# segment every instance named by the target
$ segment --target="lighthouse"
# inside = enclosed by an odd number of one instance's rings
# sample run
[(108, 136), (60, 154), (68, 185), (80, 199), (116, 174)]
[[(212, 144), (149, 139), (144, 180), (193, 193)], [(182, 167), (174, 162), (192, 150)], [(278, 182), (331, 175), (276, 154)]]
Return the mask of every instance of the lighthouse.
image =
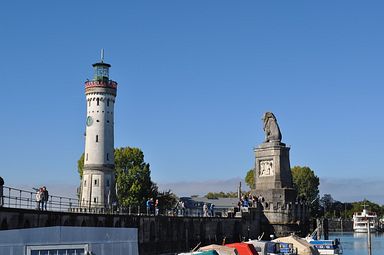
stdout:
[(102, 49), (100, 62), (93, 64), (94, 72), (93, 79), (85, 81), (86, 109), (86, 120), (84, 163), (83, 174), (80, 187), (80, 207), (92, 210), (103, 210), (110, 208), (115, 198), (114, 145), (114, 108), (117, 89), (117, 82), (113, 81), (109, 78), (109, 69), (111, 65), (104, 62), (104, 54)]

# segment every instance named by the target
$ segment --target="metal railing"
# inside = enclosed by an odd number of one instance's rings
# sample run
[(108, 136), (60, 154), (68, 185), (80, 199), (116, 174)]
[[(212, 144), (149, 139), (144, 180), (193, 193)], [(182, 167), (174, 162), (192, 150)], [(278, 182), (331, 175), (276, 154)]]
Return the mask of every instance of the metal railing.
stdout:
[[(118, 207), (105, 208), (104, 204), (96, 203), (93, 201), (82, 201), (80, 205), (80, 199), (61, 196), (49, 195), (48, 200), (43, 208), (42, 204), (36, 201), (36, 195), (37, 191), (30, 191), (4, 186), (3, 187), (3, 195), (0, 199), (0, 207), (14, 208), (36, 210), (42, 210), (66, 212), (108, 214), (140, 215), (143, 216), (163, 216), (186, 217), (205, 217), (202, 208), (169, 209), (165, 209), (157, 211), (153, 208), (150, 210), (144, 206), (130, 206), (122, 208)], [(209, 214), (208, 217), (229, 217), (234, 214), (234, 208), (221, 208), (217, 207), (214, 214), (215, 215)]]
[[(9, 187), (3, 185), (3, 195), (2, 202), (4, 207), (13, 208), (28, 209), (45, 210), (45, 206), (42, 208), (43, 203), (36, 201), (36, 191), (30, 191)], [(79, 201), (77, 198), (72, 198), (61, 196), (49, 195), (47, 203), (46, 210), (54, 211), (71, 211), (71, 208), (78, 207)]]

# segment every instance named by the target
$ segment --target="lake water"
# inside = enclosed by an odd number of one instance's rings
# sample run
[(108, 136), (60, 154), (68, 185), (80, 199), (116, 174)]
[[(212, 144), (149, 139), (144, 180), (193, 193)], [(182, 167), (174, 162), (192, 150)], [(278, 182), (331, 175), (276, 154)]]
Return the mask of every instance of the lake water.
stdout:
[[(368, 255), (367, 242), (367, 233), (361, 233), (345, 232), (343, 233), (330, 233), (330, 239), (339, 238), (342, 244), (343, 250), (343, 255)], [(376, 233), (371, 235), (372, 255), (384, 255), (384, 233)]]

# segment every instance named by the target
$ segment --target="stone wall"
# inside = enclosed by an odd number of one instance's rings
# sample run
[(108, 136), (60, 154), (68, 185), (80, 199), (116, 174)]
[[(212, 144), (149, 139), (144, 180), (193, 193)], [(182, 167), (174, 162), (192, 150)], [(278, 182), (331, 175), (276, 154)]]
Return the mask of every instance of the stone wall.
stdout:
[(224, 218), (220, 217), (187, 217), (165, 216), (126, 215), (108, 214), (96, 214), (65, 212), (42, 211), (8, 208), (0, 207), (0, 230), (57, 226), (117, 227), (138, 228), (139, 254), (158, 254), (170, 252), (180, 252), (189, 251), (197, 245), (205, 245), (214, 243), (221, 244), (223, 240), (227, 243), (257, 238), (264, 233), (264, 239), (268, 239), (271, 233), (277, 236), (284, 236), (294, 232), (300, 235), (306, 235), (309, 231), (310, 224), (304, 220), (308, 210), (304, 205), (295, 204), (264, 203), (256, 208), (249, 208), (247, 212), (243, 212), (241, 217)]
[(353, 223), (352, 219), (342, 219), (334, 218), (332, 219), (328, 219), (328, 224), (329, 232), (352, 232), (353, 230)]
[(56, 212), (6, 208), (0, 208), (0, 230), (57, 226), (77, 226), (100, 227), (118, 227), (137, 228), (138, 232), (139, 248), (140, 254), (158, 254), (170, 252), (181, 252), (190, 250), (198, 244), (204, 245), (214, 243), (222, 243), (225, 238), (227, 243), (236, 242), (249, 238), (253, 239), (258, 237), (266, 227), (261, 227), (261, 211), (257, 208), (252, 208), (240, 218), (202, 217), (189, 217), (126, 215), (112, 215)]
[(296, 203), (289, 203), (285, 204), (281, 203), (271, 203), (265, 202), (261, 204), (263, 212), (261, 217), (262, 221), (261, 224), (265, 233), (269, 235), (273, 234), (278, 237), (285, 236), (294, 233), (300, 236), (304, 236), (308, 234), (310, 230), (309, 213), (308, 207), (304, 204)]

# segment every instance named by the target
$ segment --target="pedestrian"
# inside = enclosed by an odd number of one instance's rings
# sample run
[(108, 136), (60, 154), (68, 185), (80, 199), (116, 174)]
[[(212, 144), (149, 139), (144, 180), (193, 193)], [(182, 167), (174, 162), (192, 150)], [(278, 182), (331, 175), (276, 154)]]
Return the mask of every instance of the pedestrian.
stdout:
[(258, 200), (256, 196), (252, 196), (252, 203), (253, 207), (257, 207), (257, 202)]
[(149, 198), (146, 203), (147, 213), (147, 215), (149, 215), (151, 210), (151, 199)]
[(210, 216), (213, 217), (214, 217), (214, 204), (210, 204), (210, 209), (209, 207), (210, 211)]
[(3, 178), (0, 176), (0, 206), (1, 208), (4, 204), (3, 190), (4, 182)]
[(208, 207), (206, 203), (204, 203), (203, 208), (203, 215), (204, 217), (208, 217)]
[(243, 202), (242, 203), (242, 199), (240, 199), (237, 204), (237, 208), (239, 212), (241, 211), (241, 207)]
[(42, 188), (38, 188), (40, 189), (37, 189), (35, 197), (36, 201), (36, 209), (39, 210), (41, 209), (42, 195), (43, 191)]
[(48, 191), (45, 186), (43, 186), (42, 199), (42, 210), (47, 210), (47, 204), (49, 199), (49, 195)]
[(180, 203), (181, 215), (184, 216), (185, 212), (185, 205), (183, 201), (180, 201)]
[(243, 197), (242, 206), (245, 207), (249, 207), (248, 197), (244, 196)]
[(155, 215), (157, 216), (159, 213), (159, 200), (157, 199), (156, 198), (154, 206), (155, 208)]

